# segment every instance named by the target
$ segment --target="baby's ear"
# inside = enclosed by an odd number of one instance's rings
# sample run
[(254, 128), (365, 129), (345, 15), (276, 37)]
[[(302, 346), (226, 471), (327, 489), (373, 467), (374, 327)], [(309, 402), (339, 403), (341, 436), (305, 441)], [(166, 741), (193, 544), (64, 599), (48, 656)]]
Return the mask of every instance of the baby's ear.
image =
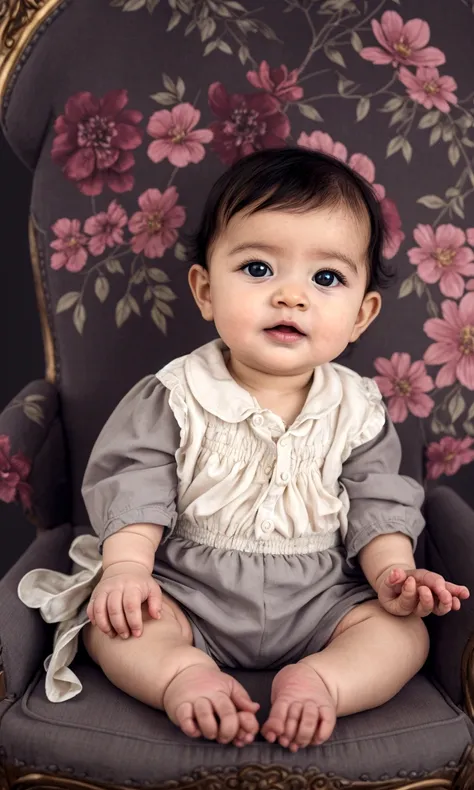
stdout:
[(350, 342), (355, 342), (366, 330), (379, 314), (381, 309), (382, 301), (380, 294), (375, 291), (370, 291), (365, 296), (362, 303), (351, 335)]
[(188, 281), (194, 298), (204, 320), (209, 321), (213, 321), (213, 314), (210, 287), (209, 273), (205, 268), (198, 264), (193, 264), (188, 275)]

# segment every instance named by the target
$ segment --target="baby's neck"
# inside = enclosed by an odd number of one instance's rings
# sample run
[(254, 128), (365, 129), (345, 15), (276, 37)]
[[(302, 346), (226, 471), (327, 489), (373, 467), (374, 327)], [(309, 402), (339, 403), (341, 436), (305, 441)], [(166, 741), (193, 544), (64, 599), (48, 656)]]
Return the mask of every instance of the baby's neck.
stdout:
[(254, 396), (262, 408), (268, 409), (279, 416), (287, 425), (291, 425), (300, 413), (304, 405), (312, 383), (313, 370), (300, 374), (285, 376), (278, 376), (251, 368), (235, 359), (229, 356), (228, 367), (230, 373), (237, 383)]

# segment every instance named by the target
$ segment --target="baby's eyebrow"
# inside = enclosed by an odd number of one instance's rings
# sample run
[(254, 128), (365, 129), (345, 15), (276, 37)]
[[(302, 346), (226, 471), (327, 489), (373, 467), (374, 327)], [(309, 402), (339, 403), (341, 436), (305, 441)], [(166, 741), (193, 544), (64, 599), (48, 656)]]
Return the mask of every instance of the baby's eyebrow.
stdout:
[[(338, 250), (322, 250), (318, 248), (313, 248), (308, 251), (310, 256), (319, 259), (336, 259), (343, 262), (358, 276), (360, 268), (352, 258), (346, 254)], [(252, 241), (242, 243), (232, 248), (229, 254), (231, 255), (242, 252), (248, 249), (258, 250), (271, 253), (280, 253), (283, 251), (281, 247), (274, 245), (257, 241), (253, 242)]]

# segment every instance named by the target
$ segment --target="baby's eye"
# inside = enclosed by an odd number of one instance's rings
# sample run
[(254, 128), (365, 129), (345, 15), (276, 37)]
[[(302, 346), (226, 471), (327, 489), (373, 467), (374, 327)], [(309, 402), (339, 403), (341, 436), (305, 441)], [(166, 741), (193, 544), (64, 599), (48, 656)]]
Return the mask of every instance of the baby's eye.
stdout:
[(322, 270), (313, 275), (313, 280), (317, 285), (327, 287), (333, 287), (338, 285), (343, 282), (343, 278), (335, 272), (330, 270)]
[(242, 267), (242, 271), (246, 272), (249, 275), (254, 278), (262, 278), (267, 277), (273, 275), (269, 265), (261, 261), (255, 261), (246, 264)]

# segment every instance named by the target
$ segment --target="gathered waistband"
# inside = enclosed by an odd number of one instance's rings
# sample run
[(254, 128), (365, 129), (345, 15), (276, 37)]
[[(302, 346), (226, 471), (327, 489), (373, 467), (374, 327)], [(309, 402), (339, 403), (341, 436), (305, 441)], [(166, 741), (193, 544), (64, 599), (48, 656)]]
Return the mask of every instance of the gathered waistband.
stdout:
[(240, 535), (228, 536), (221, 533), (215, 533), (205, 528), (179, 520), (172, 534), (196, 543), (223, 550), (234, 550), (246, 553), (255, 553), (279, 555), (288, 555), (307, 554), (326, 550), (341, 544), (339, 531), (325, 534), (312, 533), (297, 538), (291, 539), (273, 535), (265, 540), (249, 539)]

